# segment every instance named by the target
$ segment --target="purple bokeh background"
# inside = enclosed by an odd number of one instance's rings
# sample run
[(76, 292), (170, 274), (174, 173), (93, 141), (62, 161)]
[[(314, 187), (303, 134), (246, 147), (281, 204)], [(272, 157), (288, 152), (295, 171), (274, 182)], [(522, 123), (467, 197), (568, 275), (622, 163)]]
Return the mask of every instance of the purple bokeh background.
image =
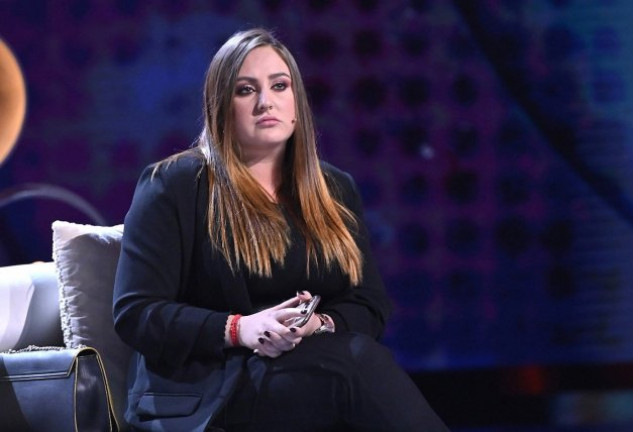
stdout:
[[(58, 185), (80, 195), (98, 209), (109, 224), (121, 223), (131, 199), (136, 180), (143, 166), (190, 145), (200, 129), (202, 83), (208, 62), (220, 43), (236, 30), (258, 25), (273, 29), (295, 54), (307, 83), (317, 122), (322, 157), (354, 175), (361, 189), (376, 256), (396, 309), (384, 340), (410, 372), (535, 364), (628, 362), (633, 358), (633, 335), (629, 310), (633, 306), (631, 178), (631, 110), (632, 42), (627, 24), (633, 10), (628, 2), (533, 1), (307, 1), (34, 1), (0, 0), (0, 37), (12, 48), (24, 72), (28, 90), (28, 114), (16, 148), (0, 169), (0, 189), (36, 182)], [(58, 201), (26, 200), (0, 208), (0, 265), (50, 259), (50, 224), (57, 219), (90, 224), (86, 215)]]

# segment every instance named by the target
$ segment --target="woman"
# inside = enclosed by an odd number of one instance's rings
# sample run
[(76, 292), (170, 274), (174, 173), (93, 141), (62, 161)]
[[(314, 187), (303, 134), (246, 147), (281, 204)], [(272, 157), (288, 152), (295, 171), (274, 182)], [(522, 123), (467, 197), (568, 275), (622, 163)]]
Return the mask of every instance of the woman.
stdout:
[[(218, 426), (231, 431), (318, 431), (337, 430), (382, 431), (447, 430), (406, 375), (398, 368), (388, 351), (376, 342), (391, 308), (370, 252), (368, 234), (362, 222), (360, 199), (350, 176), (317, 159), (314, 126), (298, 67), (289, 51), (266, 30), (256, 29), (234, 34), (213, 57), (207, 73), (204, 97), (204, 128), (195, 147), (146, 169), (140, 179), (127, 217), (115, 288), (114, 309), (116, 331), (136, 352), (129, 371), (131, 379), (126, 418), (134, 428), (142, 430), (199, 431)], [(289, 321), (302, 315), (298, 305), (314, 295), (322, 297), (317, 310), (301, 328)]]

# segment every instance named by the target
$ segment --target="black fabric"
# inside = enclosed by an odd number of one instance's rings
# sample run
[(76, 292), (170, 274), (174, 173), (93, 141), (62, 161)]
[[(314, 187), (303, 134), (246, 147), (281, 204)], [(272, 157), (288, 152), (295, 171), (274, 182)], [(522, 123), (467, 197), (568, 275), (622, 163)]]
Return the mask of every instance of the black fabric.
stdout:
[(244, 375), (237, 391), (216, 424), (228, 432), (297, 431), (307, 432), (328, 431), (408, 431), (444, 432), (448, 430), (428, 404), (420, 392), (403, 370), (398, 367), (389, 351), (370, 337), (355, 333), (334, 333), (307, 338), (293, 350), (275, 359), (251, 357), (247, 363), (248, 373)]
[(305, 271), (308, 266), (305, 240), (292, 218), (285, 209), (282, 210), (289, 224), (291, 243), (286, 258), (283, 264), (272, 262), (272, 277), (268, 278), (249, 274), (246, 270), (242, 271), (253, 307), (258, 310), (268, 306), (275, 305), (296, 295), (297, 289), (306, 290), (314, 294), (318, 293), (323, 299), (334, 298), (338, 295), (344, 294), (349, 287), (349, 280), (340, 270), (337, 265), (329, 269), (323, 264), (317, 265), (311, 261), (309, 267), (309, 272)]
[[(294, 350), (269, 363), (272, 369), (262, 368), (268, 364), (245, 349), (224, 349), (224, 329), (230, 313), (251, 314), (259, 307), (285, 299), (304, 289), (323, 296), (318, 311), (330, 315), (335, 322), (338, 338), (352, 332), (374, 341), (381, 335), (390, 311), (390, 304), (372, 256), (367, 229), (362, 221), (361, 201), (354, 182), (349, 175), (323, 162), (322, 167), (329, 187), (335, 197), (356, 215), (360, 223), (353, 234), (363, 256), (363, 282), (352, 288), (338, 269), (311, 268), (309, 278), (305, 273), (305, 246), (295, 225), (292, 230), (293, 245), (282, 267), (277, 266), (271, 279), (252, 278), (244, 270), (233, 273), (220, 253), (212, 247), (207, 231), (208, 179), (204, 163), (195, 150), (154, 172), (151, 166), (144, 171), (138, 183), (130, 210), (127, 215), (114, 291), (114, 309), (115, 327), (121, 338), (135, 350), (129, 374), (131, 378), (126, 419), (133, 427), (143, 430), (176, 430), (203, 431), (215, 418), (232, 395), (249, 395), (235, 389), (244, 376), (264, 378), (272, 393), (295, 381), (306, 380), (304, 385), (317, 385), (310, 378), (316, 367), (325, 384), (313, 388), (325, 398), (314, 406), (296, 398), (292, 416), (297, 421), (309, 412), (311, 420), (315, 409), (330, 410), (333, 401), (348, 392), (344, 421), (356, 424), (351, 406), (359, 405), (360, 412), (375, 411), (366, 399), (355, 399), (364, 380), (359, 376), (353, 390), (342, 378), (358, 368), (350, 366), (352, 355), (344, 355), (345, 365), (337, 367), (339, 344), (328, 345), (323, 358), (303, 356), (303, 361), (293, 366), (293, 359), (314, 344), (329, 340), (308, 337)], [(150, 413), (145, 402), (156, 399), (158, 393), (161, 401), (183, 397), (188, 402), (174, 407), (155, 405)], [(386, 380), (406, 381), (406, 377), (389, 356), (386, 370), (398, 374), (400, 378), (385, 376)], [(270, 410), (277, 412), (283, 407), (274, 405)], [(285, 372), (279, 372), (275, 365), (282, 366)], [(382, 388), (377, 382), (372, 387)]]
[[(223, 257), (211, 246), (207, 231), (208, 180), (203, 160), (193, 155), (183, 157), (152, 175), (153, 167), (146, 168), (138, 183), (130, 209), (125, 219), (125, 228), (114, 288), (114, 308), (115, 328), (123, 340), (153, 363), (161, 363), (177, 368), (191, 360), (224, 358), (224, 327), (229, 313), (250, 314), (254, 311), (243, 274), (233, 275)], [(364, 257), (362, 285), (328, 292), (329, 287), (318, 284), (313, 285), (313, 294), (322, 294), (320, 311), (331, 315), (338, 329), (361, 332), (376, 338), (381, 335), (390, 311), (390, 303), (372, 257), (367, 231), (363, 223), (360, 199), (354, 183), (349, 175), (325, 163), (323, 168), (333, 192), (361, 221), (360, 228), (354, 237)], [(287, 266), (291, 266), (294, 258), (289, 253)], [(297, 284), (291, 295), (304, 287)]]

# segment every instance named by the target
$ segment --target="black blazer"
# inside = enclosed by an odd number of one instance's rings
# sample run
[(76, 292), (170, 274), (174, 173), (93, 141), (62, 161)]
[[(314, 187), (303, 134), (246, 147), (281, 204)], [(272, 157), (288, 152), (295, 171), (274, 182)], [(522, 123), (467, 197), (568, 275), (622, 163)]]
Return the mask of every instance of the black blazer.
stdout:
[[(229, 397), (251, 352), (243, 348), (224, 348), (225, 324), (230, 313), (250, 314), (254, 312), (243, 276), (240, 272), (233, 273), (222, 255), (211, 246), (207, 228), (208, 178), (203, 159), (193, 150), (169, 165), (163, 165), (152, 178), (153, 166), (146, 167), (140, 178), (126, 220), (114, 291), (114, 315), (116, 331), (135, 351), (130, 367), (130, 384), (126, 419), (135, 427), (154, 430), (178, 430), (203, 431)], [(354, 235), (364, 259), (362, 284), (321, 302), (319, 310), (330, 315), (335, 322), (337, 332), (354, 331), (379, 339), (390, 311), (390, 304), (372, 257), (367, 230), (363, 222), (360, 198), (351, 176), (326, 163), (321, 165), (333, 195), (358, 216), (360, 229)]]

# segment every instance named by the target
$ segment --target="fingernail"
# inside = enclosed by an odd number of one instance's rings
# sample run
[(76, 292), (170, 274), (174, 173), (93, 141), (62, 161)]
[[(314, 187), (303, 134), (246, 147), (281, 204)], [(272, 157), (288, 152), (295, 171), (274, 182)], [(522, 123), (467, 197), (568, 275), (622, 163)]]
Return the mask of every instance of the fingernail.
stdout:
[(265, 331), (264, 334), (266, 337), (270, 337), (270, 333), (269, 331)]
[(302, 295), (306, 293), (305, 292), (304, 290), (300, 290), (299, 292), (298, 290), (298, 294)]
[(308, 312), (306, 311), (308, 310), (305, 309), (301, 310), (302, 315), (303, 314), (306, 314)]
[(297, 329), (293, 327), (291, 327), (290, 330), (291, 332), (296, 333)]
[(259, 339), (258, 337), (258, 340), (260, 344), (264, 344), (265, 343), (265, 339), (264, 339), (260, 337)]

